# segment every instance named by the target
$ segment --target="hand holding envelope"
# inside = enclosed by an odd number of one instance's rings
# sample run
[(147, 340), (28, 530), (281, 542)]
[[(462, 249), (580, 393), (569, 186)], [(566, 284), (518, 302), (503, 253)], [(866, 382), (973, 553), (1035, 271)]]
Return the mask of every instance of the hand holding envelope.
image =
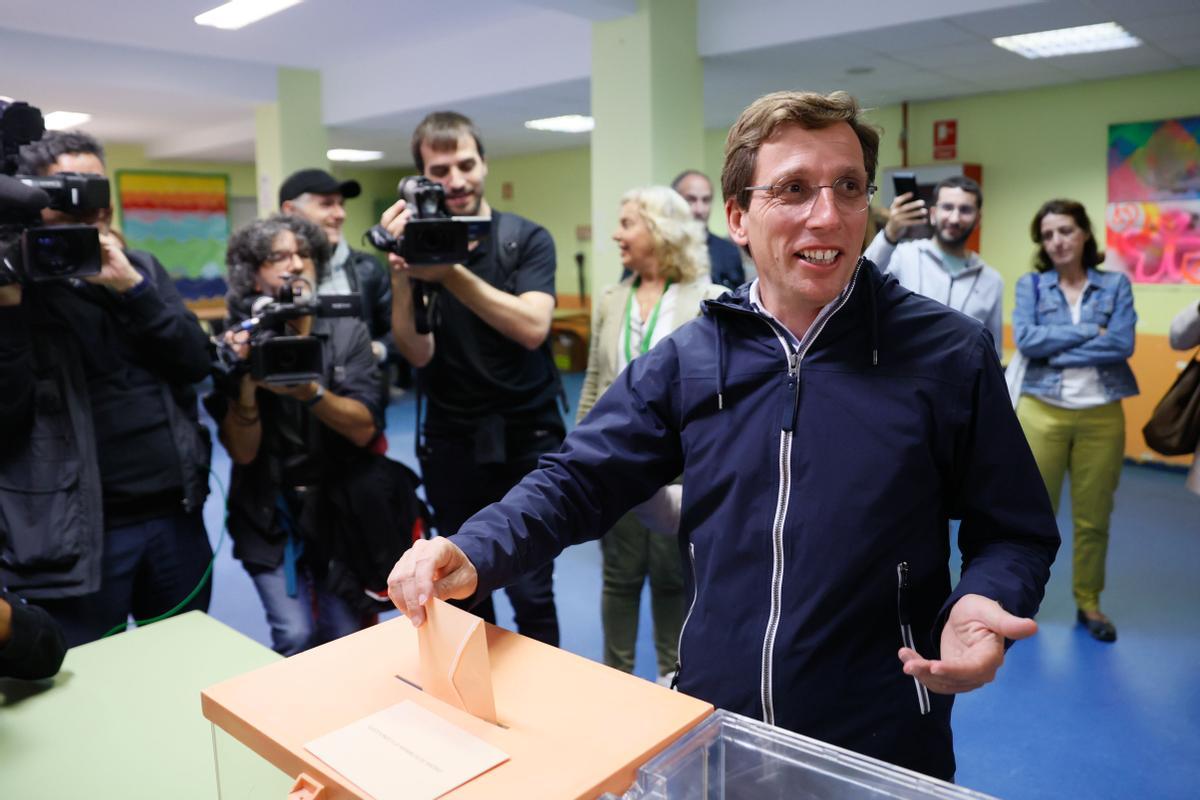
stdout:
[(432, 598), (445, 599), (464, 599), (474, 594), (478, 583), (478, 576), (474, 566), (460, 549), (445, 537), (417, 540), (392, 569), (388, 579), (389, 597), (397, 608), (416, 626), (420, 627), (426, 620), (426, 605)]

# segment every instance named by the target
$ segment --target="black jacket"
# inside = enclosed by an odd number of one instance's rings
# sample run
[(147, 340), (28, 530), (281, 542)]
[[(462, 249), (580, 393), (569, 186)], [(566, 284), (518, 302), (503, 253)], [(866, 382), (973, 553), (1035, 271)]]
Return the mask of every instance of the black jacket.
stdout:
[(744, 270), (741, 257), (741, 251), (733, 242), (708, 232), (707, 237), (707, 246), (709, 255), (711, 272), (711, 281), (715, 284), (722, 285), (730, 289), (735, 289), (745, 282)]
[[(0, 373), (5, 397), (0, 434), (0, 582), (30, 599), (59, 598), (92, 593), (100, 589), (104, 523), (102, 486), (88, 385), (83, 366), (84, 347), (106, 347), (142, 388), (157, 386), (172, 441), (185, 512), (199, 511), (207, 495), (211, 439), (198, 420), (193, 383), (204, 379), (212, 367), (208, 340), (195, 317), (187, 309), (162, 265), (148, 253), (127, 251), (128, 259), (147, 281), (146, 287), (122, 298), (99, 286), (49, 283), (24, 286), (21, 306), (0, 308)], [(54, 302), (76, 302), (94, 302), (102, 311), (83, 320), (64, 320), (51, 312)], [(134, 418), (141, 412), (132, 401), (127, 413)]]
[(372, 340), (390, 339), (391, 323), (391, 282), (386, 268), (370, 254), (352, 249), (344, 267), (352, 290), (360, 295), (362, 307), (361, 317), (368, 328)]

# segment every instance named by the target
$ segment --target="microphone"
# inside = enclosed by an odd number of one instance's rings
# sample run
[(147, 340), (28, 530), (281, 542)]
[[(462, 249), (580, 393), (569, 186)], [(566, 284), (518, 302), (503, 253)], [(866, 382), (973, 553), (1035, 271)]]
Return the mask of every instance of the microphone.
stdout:
[(250, 312), (250, 317), (235, 326), (236, 330), (243, 331), (251, 331), (261, 324), (262, 320), (260, 316), (269, 306), (276, 301), (273, 297), (263, 295), (256, 298), (251, 305)]
[(45, 191), (28, 185), (21, 181), (9, 176), (0, 175), (0, 209), (11, 209), (28, 214), (33, 214), (50, 205), (50, 197)]

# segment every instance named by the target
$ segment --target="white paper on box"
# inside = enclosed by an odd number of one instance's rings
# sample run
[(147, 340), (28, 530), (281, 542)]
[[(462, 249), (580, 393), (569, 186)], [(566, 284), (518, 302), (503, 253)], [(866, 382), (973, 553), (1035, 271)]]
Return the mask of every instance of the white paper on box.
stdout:
[(506, 753), (436, 715), (413, 701), (404, 701), (316, 739), (304, 745), (308, 750), (376, 800), (433, 800), (509, 759)]

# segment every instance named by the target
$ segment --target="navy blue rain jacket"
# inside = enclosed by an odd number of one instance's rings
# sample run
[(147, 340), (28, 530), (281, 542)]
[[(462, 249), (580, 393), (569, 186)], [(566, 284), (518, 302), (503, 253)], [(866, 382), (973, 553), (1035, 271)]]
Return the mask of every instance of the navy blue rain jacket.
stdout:
[[(774, 322), (750, 308), (747, 287), (705, 304), (704, 313), (632, 363), (573, 433), (505, 498), (471, 518), (454, 539), (478, 569), (480, 594), (505, 585), (573, 543), (602, 535), (621, 514), (682, 473), (684, 492), (679, 539), (691, 601), (680, 642), (679, 690), (731, 710), (947, 780), (954, 775), (950, 696), (932, 695), (932, 713), (921, 716), (913, 679), (901, 672), (896, 567), (906, 561), (911, 570), (909, 603), (916, 646), (925, 657), (937, 657), (941, 628), (952, 604), (967, 592), (991, 597), (1015, 615), (1035, 614), (1060, 540), (1046, 491), (1011, 406), (991, 337), (978, 322), (903, 288), (864, 258), (847, 288), (808, 331), (797, 352)], [(962, 580), (951, 590), (948, 519), (961, 519)]]

